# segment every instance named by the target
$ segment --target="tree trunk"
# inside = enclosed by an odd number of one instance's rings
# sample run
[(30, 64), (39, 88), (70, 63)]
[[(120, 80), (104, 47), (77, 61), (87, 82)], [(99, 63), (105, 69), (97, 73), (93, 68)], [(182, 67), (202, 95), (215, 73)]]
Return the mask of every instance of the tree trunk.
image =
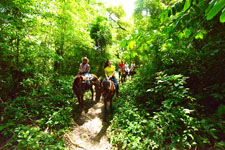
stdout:
[(16, 65), (18, 70), (19, 66), (19, 62), (20, 64), (19, 59), (19, 53), (20, 55), (19, 49), (20, 39), (18, 33), (19, 32), (16, 33), (17, 37), (16, 50)]

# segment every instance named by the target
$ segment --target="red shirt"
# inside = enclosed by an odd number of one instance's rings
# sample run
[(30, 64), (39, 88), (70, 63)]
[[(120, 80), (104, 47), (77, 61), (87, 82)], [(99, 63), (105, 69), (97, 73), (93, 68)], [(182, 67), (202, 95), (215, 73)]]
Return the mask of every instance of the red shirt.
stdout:
[(123, 68), (125, 66), (124, 63), (120, 63), (119, 67), (120, 65), (120, 68)]

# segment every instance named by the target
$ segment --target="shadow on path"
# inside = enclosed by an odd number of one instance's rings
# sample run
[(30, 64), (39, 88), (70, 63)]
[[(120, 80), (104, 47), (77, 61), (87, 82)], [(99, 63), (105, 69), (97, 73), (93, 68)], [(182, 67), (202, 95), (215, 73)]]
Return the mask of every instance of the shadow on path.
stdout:
[(110, 144), (106, 135), (107, 135), (107, 130), (110, 125), (110, 121), (112, 120), (113, 116), (110, 112), (107, 112), (106, 117), (107, 118), (105, 122), (103, 122), (104, 106), (103, 101), (93, 101), (89, 99), (88, 99), (84, 101), (84, 110), (82, 113), (80, 109), (79, 110), (79, 105), (75, 104), (74, 107), (74, 117), (73, 117), (75, 124), (72, 131), (70, 133), (66, 133), (64, 137), (67, 142), (67, 147), (68, 145), (69, 150), (108, 150), (112, 149), (112, 145)]
[[(90, 119), (91, 118), (89, 118), (85, 115), (82, 116), (86, 116), (85, 117), (81, 117), (82, 115), (82, 112), (79, 106), (79, 104), (73, 107), (74, 111), (73, 118), (76, 123), (80, 126), (84, 124), (84, 123)], [(94, 106), (96, 104), (97, 104), (98, 101), (94, 101), (90, 99), (86, 99), (88, 100), (84, 100), (84, 112), (87, 113), (88, 113), (88, 110)]]

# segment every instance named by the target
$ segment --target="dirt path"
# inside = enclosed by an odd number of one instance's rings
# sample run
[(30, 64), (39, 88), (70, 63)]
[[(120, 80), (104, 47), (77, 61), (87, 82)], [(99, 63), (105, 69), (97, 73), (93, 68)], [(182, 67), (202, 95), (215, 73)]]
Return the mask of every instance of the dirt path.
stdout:
[(84, 111), (76, 121), (75, 119), (75, 126), (74, 126), (72, 131), (71, 132), (64, 135), (65, 140), (69, 149), (70, 150), (110, 150), (112, 149), (112, 145), (110, 144), (106, 135), (106, 132), (109, 125), (109, 121), (105, 122), (102, 121), (103, 115), (102, 116), (103, 105), (104, 105), (102, 101), (100, 101), (97, 103), (90, 100), (85, 100), (85, 113)]

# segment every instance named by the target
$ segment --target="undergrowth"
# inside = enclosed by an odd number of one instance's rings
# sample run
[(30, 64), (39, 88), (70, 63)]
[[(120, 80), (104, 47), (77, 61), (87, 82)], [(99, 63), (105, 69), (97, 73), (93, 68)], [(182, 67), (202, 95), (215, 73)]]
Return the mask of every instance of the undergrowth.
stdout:
[(211, 114), (207, 116), (201, 115), (196, 112), (197, 103), (196, 103), (197, 99), (193, 98), (190, 93), (189, 89), (185, 87), (186, 81), (187, 78), (181, 75), (167, 75), (161, 72), (155, 75), (154, 80), (147, 86), (135, 84), (140, 83), (142, 79), (138, 77), (132, 82), (129, 82), (121, 86), (122, 97), (118, 100), (114, 102), (115, 113), (110, 129), (109, 136), (112, 144), (118, 149), (146, 150), (153, 149), (225, 149), (224, 135), (225, 135), (224, 129), (225, 123), (223, 119), (216, 114)]
[(71, 89), (73, 80), (73, 76), (62, 76), (54, 77), (52, 81), (51, 81), (46, 77), (41, 74), (37, 74), (34, 78), (28, 78), (22, 82), (23, 91), (17, 93), (16, 98), (7, 100), (7, 101), (1, 103), (2, 112), (1, 115), (0, 125), (1, 145), (2, 145), (1, 149), (65, 149), (64, 143), (62, 139), (62, 135), (73, 125), (74, 111), (74, 110), (78, 108), (74, 101), (73, 94)]

